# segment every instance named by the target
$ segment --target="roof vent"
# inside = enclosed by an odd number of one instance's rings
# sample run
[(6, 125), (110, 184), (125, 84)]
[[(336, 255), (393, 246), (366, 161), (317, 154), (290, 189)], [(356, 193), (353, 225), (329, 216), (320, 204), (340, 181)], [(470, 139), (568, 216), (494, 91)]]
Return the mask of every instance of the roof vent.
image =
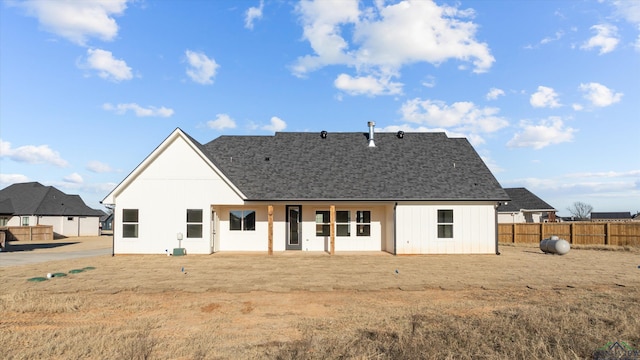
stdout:
[(397, 132), (397, 136), (400, 140), (401, 139), (404, 137), (404, 131), (401, 130)]
[(324, 130), (320, 132), (321, 139), (322, 138), (324, 139), (327, 138), (328, 132)]
[(374, 130), (375, 124), (373, 121), (369, 121), (368, 124), (369, 130), (369, 134), (368, 141), (369, 139), (368, 147), (375, 147), (374, 138)]

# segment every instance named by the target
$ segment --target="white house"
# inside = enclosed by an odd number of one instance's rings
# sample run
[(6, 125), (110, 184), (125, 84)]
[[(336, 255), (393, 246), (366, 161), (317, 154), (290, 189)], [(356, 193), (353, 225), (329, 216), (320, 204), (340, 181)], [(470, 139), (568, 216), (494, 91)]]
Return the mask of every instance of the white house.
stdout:
[(37, 182), (11, 184), (0, 191), (0, 226), (26, 226), (51, 225), (56, 236), (99, 236), (99, 221), (104, 212), (89, 208), (78, 195), (69, 195), (51, 186), (45, 186)]
[(498, 222), (507, 224), (514, 223), (539, 223), (544, 221), (555, 222), (556, 220), (555, 214), (557, 210), (540, 198), (525, 188), (506, 188), (504, 189), (510, 199), (508, 202), (502, 203), (498, 208)]
[(466, 139), (448, 137), (443, 133), (375, 133), (370, 122), (369, 132), (347, 133), (299, 133), (279, 132), (272, 136), (223, 136), (203, 145), (178, 128), (172, 133), (104, 199), (103, 203), (114, 207), (114, 254), (142, 253), (159, 254), (182, 246), (188, 254), (207, 254), (220, 251), (255, 251), (271, 253), (275, 251), (383, 251), (395, 254), (438, 254), (467, 253), (488, 254), (497, 252), (496, 206), (509, 198), (487, 167)]

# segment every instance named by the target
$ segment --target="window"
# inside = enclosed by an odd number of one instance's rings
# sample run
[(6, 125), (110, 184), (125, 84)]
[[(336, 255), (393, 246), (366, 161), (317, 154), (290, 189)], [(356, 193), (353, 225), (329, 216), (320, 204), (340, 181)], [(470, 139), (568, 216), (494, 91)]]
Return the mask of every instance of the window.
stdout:
[(122, 213), (123, 231), (123, 238), (138, 238), (138, 229), (139, 213), (138, 209), (123, 209)]
[(316, 236), (330, 236), (330, 211), (316, 211)]
[(187, 238), (202, 238), (202, 231), (203, 209), (186, 209), (187, 234)]
[(438, 238), (453, 238), (453, 210), (438, 210)]
[(357, 232), (356, 236), (370, 236), (370, 228), (371, 218), (370, 211), (357, 211), (356, 214)]
[(29, 217), (22, 217), (22, 226), (29, 226)]
[(336, 236), (350, 236), (350, 211), (336, 211)]
[(7, 226), (9, 218), (7, 217), (0, 217), (0, 227), (2, 227)]
[(255, 231), (255, 210), (237, 210), (235, 211), (230, 211), (230, 220), (229, 222), (230, 226), (230, 230), (241, 231)]

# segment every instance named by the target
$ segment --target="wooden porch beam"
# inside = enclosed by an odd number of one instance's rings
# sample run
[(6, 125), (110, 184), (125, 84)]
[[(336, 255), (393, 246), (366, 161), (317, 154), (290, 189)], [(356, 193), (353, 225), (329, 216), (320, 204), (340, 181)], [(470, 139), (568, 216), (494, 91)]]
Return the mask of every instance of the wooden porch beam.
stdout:
[(273, 205), (268, 205), (268, 255), (273, 255)]
[(331, 205), (330, 208), (330, 254), (334, 256), (335, 250), (335, 230), (336, 214), (336, 210), (335, 205)]

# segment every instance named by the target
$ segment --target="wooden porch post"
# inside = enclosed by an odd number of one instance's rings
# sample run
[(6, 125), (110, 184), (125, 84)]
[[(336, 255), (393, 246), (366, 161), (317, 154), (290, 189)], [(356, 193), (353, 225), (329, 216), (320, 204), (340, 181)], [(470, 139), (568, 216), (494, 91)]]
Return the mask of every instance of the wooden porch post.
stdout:
[(335, 205), (331, 205), (330, 208), (330, 254), (334, 256), (335, 250), (335, 228), (336, 214)]
[(268, 255), (273, 255), (273, 205), (268, 205)]

